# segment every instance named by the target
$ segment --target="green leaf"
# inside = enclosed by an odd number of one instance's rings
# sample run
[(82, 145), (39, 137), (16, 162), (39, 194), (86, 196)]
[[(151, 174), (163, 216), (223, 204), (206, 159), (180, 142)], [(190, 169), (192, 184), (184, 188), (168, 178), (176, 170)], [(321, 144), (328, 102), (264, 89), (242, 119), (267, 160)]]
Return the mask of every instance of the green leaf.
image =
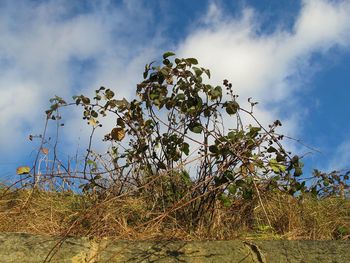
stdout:
[(200, 134), (203, 130), (203, 128), (201, 124), (200, 123), (197, 123), (193, 124), (188, 128), (194, 133)]
[(237, 186), (235, 185), (230, 185), (228, 188), (229, 193), (233, 195), (236, 194), (237, 190)]
[(338, 227), (338, 232), (343, 235), (350, 233), (350, 229), (346, 227), (342, 226)]
[(210, 90), (209, 93), (209, 99), (214, 100), (218, 98), (221, 98), (222, 96), (222, 88), (219, 86), (215, 87), (215, 88)]
[(299, 160), (299, 156), (298, 155), (294, 155), (292, 158), (292, 160), (291, 160), (293, 164), (298, 164)]
[(242, 187), (246, 184), (244, 180), (240, 179), (239, 179), (235, 181), (236, 186), (238, 187)]
[(210, 71), (209, 69), (203, 69), (205, 73), (208, 77), (210, 79), (211, 76)]
[(209, 151), (215, 154), (219, 153), (218, 147), (216, 145), (212, 145), (210, 146), (209, 147)]
[(154, 99), (153, 102), (154, 105), (160, 109), (161, 107), (162, 109), (163, 104), (162, 106), (162, 101), (159, 99)]
[(180, 93), (176, 95), (174, 99), (175, 100), (185, 100), (186, 99), (185, 95), (186, 94)]
[(248, 189), (244, 189), (242, 195), (243, 198), (247, 200), (251, 200), (253, 196), (253, 190), (249, 188)]
[(267, 150), (268, 154), (269, 153), (277, 152), (277, 151), (274, 147), (270, 146)]
[(163, 62), (164, 65), (169, 65), (171, 62), (170, 63), (169, 59), (164, 59)]
[(286, 166), (279, 164), (278, 166), (281, 172), (285, 172), (286, 170)]
[(203, 112), (205, 117), (210, 117), (211, 113), (210, 108), (206, 107), (208, 108), (205, 108)]
[(167, 52), (163, 54), (163, 59), (165, 59), (171, 56), (174, 56), (176, 54), (172, 52)]
[(198, 60), (194, 58), (189, 58), (185, 59), (186, 62), (193, 65), (197, 65), (198, 64)]
[(197, 110), (196, 106), (190, 106), (192, 107), (188, 108), (187, 113), (191, 114), (191, 115), (196, 113), (197, 111)]
[(230, 170), (226, 170), (223, 174), (224, 177), (231, 181), (234, 181), (235, 177), (234, 179), (234, 172)]
[(114, 93), (114, 92), (109, 89), (108, 88), (105, 92), (106, 99), (107, 99), (109, 100), (113, 98), (115, 94)]
[(280, 170), (279, 169), (277, 166), (271, 166), (271, 168), (275, 173), (279, 173)]
[(155, 100), (155, 99), (159, 98), (159, 93), (156, 91), (155, 93), (151, 93), (149, 96), (151, 100)]
[(143, 76), (144, 79), (146, 79), (148, 75), (148, 71), (144, 71)]
[(98, 113), (95, 111), (91, 111), (91, 116), (95, 118), (99, 117), (98, 116)]
[(224, 207), (230, 207), (232, 204), (231, 199), (224, 194), (221, 194), (219, 197), (219, 199), (222, 203)]
[(55, 104), (51, 105), (50, 109), (53, 111), (57, 110), (59, 106), (56, 102)]
[(165, 76), (167, 76), (169, 73), (168, 69), (165, 67), (162, 68), (158, 71)]
[(187, 155), (188, 157), (189, 153), (189, 144), (185, 142), (182, 144), (181, 151)]
[(237, 135), (236, 137), (237, 132), (235, 131), (230, 131), (229, 133), (228, 131), (227, 137), (231, 140), (232, 140), (236, 139)]
[(251, 128), (250, 126), (250, 131), (248, 132), (248, 136), (252, 137), (250, 138), (255, 138), (257, 136), (261, 129), (260, 127), (256, 127), (252, 126)]
[(81, 95), (81, 99), (84, 105), (85, 104), (90, 104), (90, 99), (88, 97), (82, 96)]
[(87, 164), (90, 165), (91, 165), (95, 168), (97, 168), (97, 163), (94, 161), (90, 159), (88, 161), (87, 159)]
[(300, 167), (296, 167), (294, 172), (294, 176), (297, 177), (302, 175), (303, 173), (301, 168)]
[(201, 75), (203, 72), (200, 68), (196, 67), (192, 67), (192, 68), (195, 73), (197, 77), (201, 76)]
[(200, 134), (201, 133), (203, 129), (202, 126), (195, 126), (194, 128), (193, 126), (192, 132)]
[(273, 159), (272, 158), (269, 162), (269, 165), (272, 170), (276, 173), (285, 172), (286, 170), (286, 166), (283, 165), (278, 163), (277, 160)]
[(305, 186), (306, 182), (304, 181), (301, 183), (297, 182), (296, 186), (296, 190), (298, 191), (303, 190), (303, 189)]
[(239, 108), (239, 104), (235, 101), (231, 101), (227, 103), (226, 106), (226, 112), (230, 115), (236, 114)]

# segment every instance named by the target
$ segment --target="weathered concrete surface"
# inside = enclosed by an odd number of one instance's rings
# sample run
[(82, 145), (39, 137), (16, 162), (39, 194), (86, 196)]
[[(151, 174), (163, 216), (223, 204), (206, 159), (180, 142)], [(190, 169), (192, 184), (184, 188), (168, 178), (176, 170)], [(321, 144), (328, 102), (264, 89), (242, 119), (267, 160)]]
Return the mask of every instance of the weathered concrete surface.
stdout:
[(67, 262), (71, 263), (124, 262), (214, 262), (222, 263), (229, 262), (257, 262), (261, 263), (300, 262), (310, 263), (335, 262), (343, 263), (350, 262), (350, 241), (252, 241), (246, 242), (237, 240), (227, 241), (186, 242), (178, 241), (144, 242), (114, 241), (103, 240), (99, 241), (89, 240), (85, 238), (68, 238), (64, 240), (56, 237), (47, 237), (16, 233), (0, 233), (0, 262), (8, 263), (13, 262)]

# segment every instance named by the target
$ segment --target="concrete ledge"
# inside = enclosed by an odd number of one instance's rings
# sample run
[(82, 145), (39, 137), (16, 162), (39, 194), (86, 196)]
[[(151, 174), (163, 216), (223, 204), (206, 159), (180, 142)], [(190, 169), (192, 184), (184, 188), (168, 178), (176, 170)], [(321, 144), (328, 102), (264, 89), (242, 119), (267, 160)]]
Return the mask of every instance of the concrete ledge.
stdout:
[(189, 242), (175, 241), (146, 242), (128, 241), (111, 241), (105, 240), (99, 241), (89, 240), (85, 238), (68, 238), (64, 240), (57, 237), (38, 236), (18, 233), (0, 233), (0, 262), (28, 263), (35, 262), (67, 262), (71, 263), (124, 262), (216, 262), (220, 263), (231, 262), (257, 262), (261, 263), (302, 262), (324, 262), (341, 263), (350, 262), (350, 241), (248, 241), (233, 240), (229, 241), (193, 241)]

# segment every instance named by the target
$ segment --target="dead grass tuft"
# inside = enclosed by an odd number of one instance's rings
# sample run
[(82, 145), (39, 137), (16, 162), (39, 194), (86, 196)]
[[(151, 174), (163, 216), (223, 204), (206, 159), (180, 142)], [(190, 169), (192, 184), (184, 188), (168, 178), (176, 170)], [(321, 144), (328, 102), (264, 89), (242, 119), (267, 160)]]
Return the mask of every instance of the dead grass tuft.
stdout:
[[(144, 196), (106, 197), (102, 199), (92, 195), (79, 195), (72, 192), (56, 192), (25, 190), (16, 190), (1, 195), (0, 204), (0, 232), (21, 232), (44, 235), (65, 235), (99, 237), (110, 237), (128, 240), (176, 239), (181, 240), (220, 240), (241, 238), (270, 239), (289, 239), (293, 240), (304, 239), (320, 240), (343, 239), (349, 239), (350, 233), (350, 200), (338, 198), (327, 198), (319, 200), (307, 196), (300, 199), (281, 194), (275, 194), (262, 197), (262, 204), (256, 200), (247, 201), (237, 200), (229, 207), (225, 207), (219, 201), (215, 204), (215, 209), (199, 220), (198, 224), (194, 224), (187, 213), (190, 206), (185, 206), (174, 212), (165, 212)], [(266, 213), (262, 209), (263, 203)]]

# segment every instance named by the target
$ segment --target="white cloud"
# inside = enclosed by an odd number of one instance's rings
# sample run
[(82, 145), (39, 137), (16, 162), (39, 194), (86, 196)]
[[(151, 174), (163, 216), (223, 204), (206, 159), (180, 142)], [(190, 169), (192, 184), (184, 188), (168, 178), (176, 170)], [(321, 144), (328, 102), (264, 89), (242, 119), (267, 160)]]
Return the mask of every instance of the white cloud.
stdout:
[(350, 28), (349, 20), (350, 20), (350, 1), (336, 1), (314, 0), (308, 0), (303, 3), (302, 9), (303, 8), (299, 18), (296, 22), (294, 29), (295, 36), (291, 42), (291, 44), (297, 52), (311, 52), (317, 49), (326, 51), (334, 45), (349, 46), (350, 36), (349, 32)]
[(345, 140), (345, 141), (339, 144), (334, 151), (334, 156), (329, 162), (328, 167), (326, 167), (326, 171), (341, 170), (343, 170), (350, 171), (350, 140)]
[(241, 97), (241, 101), (245, 101), (249, 96), (261, 102), (256, 109), (256, 113), (265, 125), (277, 118), (282, 119), (282, 123), (286, 124), (282, 131), (292, 136), (298, 136), (302, 130), (302, 124), (301, 119), (308, 110), (297, 103), (298, 99), (294, 97), (297, 91), (302, 88), (306, 88), (306, 83), (310, 80), (315, 69), (310, 57), (316, 53), (326, 56), (332, 55), (330, 50), (335, 47), (348, 48), (350, 43), (350, 1), (305, 0), (293, 26), (290, 30), (277, 27), (277, 31), (267, 34), (261, 33), (258, 17), (251, 8), (245, 8), (239, 17), (228, 17), (215, 1), (209, 6), (207, 15), (202, 19), (202, 23), (180, 44), (178, 51), (182, 56), (189, 56), (198, 58), (201, 64), (212, 71), (212, 82), (218, 84), (225, 78), (232, 82), (234, 89)]
[[(152, 21), (152, 13), (143, 9), (140, 3), (138, 9), (131, 8), (129, 1), (123, 4), (116, 6), (108, 1), (97, 3), (92, 3), (88, 10), (78, 10), (81, 5), (71, 1), (49, 1), (40, 3), (26, 2), (15, 3), (8, 1), (0, 4), (0, 59), (0, 120), (0, 151), (2, 156), (6, 151), (8, 157), (17, 152), (28, 144), (27, 138), (30, 133), (40, 134), (45, 120), (44, 111), (49, 105), (48, 99), (56, 95), (69, 99), (71, 95), (90, 92), (102, 85), (118, 90), (116, 95), (129, 97), (134, 92), (133, 87), (141, 75), (145, 61), (151, 59), (157, 46), (161, 41), (156, 38), (152, 39), (147, 36), (147, 23)], [(86, 129), (77, 129), (76, 123), (81, 113), (66, 111), (67, 126), (63, 135), (70, 141), (77, 141), (77, 137), (86, 135)], [(83, 69), (85, 63), (92, 63), (93, 67)]]

